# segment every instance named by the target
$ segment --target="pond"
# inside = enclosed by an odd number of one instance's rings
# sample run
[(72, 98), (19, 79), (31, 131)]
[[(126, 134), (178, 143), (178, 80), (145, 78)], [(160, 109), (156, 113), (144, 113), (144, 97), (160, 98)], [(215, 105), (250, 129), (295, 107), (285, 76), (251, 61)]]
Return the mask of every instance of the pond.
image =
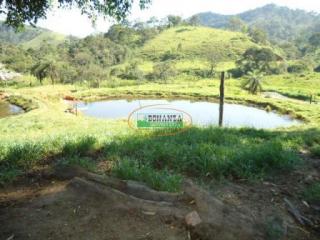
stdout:
[(0, 101), (0, 118), (2, 118), (12, 115), (14, 115), (24, 112), (22, 108), (19, 107), (8, 103), (3, 101)]
[[(104, 101), (100, 101), (88, 103), (79, 103), (78, 108), (84, 115), (93, 117), (109, 119), (115, 119), (128, 118), (131, 112), (140, 107), (159, 104), (172, 108), (181, 110), (189, 114), (192, 118), (193, 125), (203, 126), (214, 125), (218, 125), (219, 113), (219, 104), (217, 103), (201, 101), (177, 100), (108, 100)], [(233, 127), (253, 127), (259, 129), (272, 129), (280, 127), (288, 127), (302, 123), (301, 121), (293, 119), (289, 116), (283, 115), (273, 112), (269, 112), (253, 107), (236, 104), (224, 104), (224, 126)]]

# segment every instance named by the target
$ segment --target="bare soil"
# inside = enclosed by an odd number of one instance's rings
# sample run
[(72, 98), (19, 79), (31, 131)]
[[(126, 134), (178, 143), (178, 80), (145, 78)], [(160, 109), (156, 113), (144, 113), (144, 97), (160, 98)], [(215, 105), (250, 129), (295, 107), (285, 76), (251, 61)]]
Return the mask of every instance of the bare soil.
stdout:
[[(128, 182), (101, 177), (97, 175), (80, 174), (76, 172), (62, 176), (55, 175), (47, 176), (33, 175), (24, 178), (12, 185), (0, 190), (0, 239), (141, 239), (218, 239), (235, 239), (239, 240), (258, 239), (320, 239), (320, 213), (317, 204), (313, 205), (304, 201), (300, 194), (307, 185), (320, 180), (320, 160), (313, 159), (308, 167), (280, 176), (269, 181), (251, 183), (239, 180), (222, 183), (206, 184), (206, 190), (189, 180), (184, 182), (183, 193), (177, 194), (158, 193), (138, 183)], [(192, 211), (196, 211), (201, 219), (201, 223), (193, 227), (186, 224), (185, 216)], [(301, 222), (292, 214), (285, 199), (292, 203), (296, 211), (307, 221)]]

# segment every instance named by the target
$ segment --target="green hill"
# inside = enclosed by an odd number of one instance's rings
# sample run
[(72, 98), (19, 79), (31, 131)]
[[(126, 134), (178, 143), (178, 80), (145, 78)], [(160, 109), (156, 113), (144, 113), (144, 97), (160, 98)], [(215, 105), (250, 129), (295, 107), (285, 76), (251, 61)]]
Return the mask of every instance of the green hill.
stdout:
[(180, 58), (186, 58), (191, 59), (198, 58), (205, 58), (208, 54), (208, 53), (216, 55), (224, 61), (231, 61), (236, 59), (247, 49), (257, 45), (251, 41), (249, 37), (241, 33), (234, 32), (204, 27), (181, 26), (181, 27), (172, 28), (165, 30), (144, 45), (141, 51), (142, 55), (151, 59), (159, 59), (163, 58), (167, 55), (174, 54), (178, 54)]
[(43, 32), (34, 38), (29, 41), (22, 43), (22, 46), (27, 49), (30, 48), (31, 48), (35, 49), (40, 47), (42, 42), (45, 42), (55, 46), (64, 41), (66, 38), (64, 35), (57, 33), (49, 31), (45, 31)]
[(45, 41), (53, 45), (56, 45), (61, 42), (65, 40), (66, 37), (64, 35), (56, 33), (46, 29), (27, 26), (22, 30), (18, 32), (17, 32), (12, 28), (7, 26), (2, 22), (0, 22), (0, 43), (8, 43), (17, 45), (21, 45), (25, 48), (38, 48), (43, 41)]

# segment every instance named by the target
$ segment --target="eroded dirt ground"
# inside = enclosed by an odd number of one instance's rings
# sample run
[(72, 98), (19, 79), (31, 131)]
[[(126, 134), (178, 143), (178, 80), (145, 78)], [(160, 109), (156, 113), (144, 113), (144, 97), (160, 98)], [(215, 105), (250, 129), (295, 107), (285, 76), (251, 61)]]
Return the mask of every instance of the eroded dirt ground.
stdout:
[[(266, 181), (253, 183), (237, 180), (211, 184), (208, 192), (212, 198), (204, 192), (194, 192), (194, 201), (182, 202), (175, 203), (174, 207), (184, 213), (195, 210), (199, 213), (203, 222), (194, 228), (187, 226), (183, 217), (177, 217), (174, 211), (160, 214), (156, 211), (144, 211), (139, 208), (135, 208), (122, 198), (117, 199), (107, 192), (103, 194), (80, 187), (75, 187), (71, 184), (72, 180), (58, 180), (53, 177), (45, 178), (34, 175), (0, 190), (0, 239), (143, 239), (298, 239), (320, 239), (320, 214), (318, 206), (306, 204), (300, 196), (301, 191), (310, 183), (319, 180), (320, 160), (312, 159), (309, 166)], [(290, 211), (285, 199), (287, 199), (301, 215), (310, 222), (300, 223)]]

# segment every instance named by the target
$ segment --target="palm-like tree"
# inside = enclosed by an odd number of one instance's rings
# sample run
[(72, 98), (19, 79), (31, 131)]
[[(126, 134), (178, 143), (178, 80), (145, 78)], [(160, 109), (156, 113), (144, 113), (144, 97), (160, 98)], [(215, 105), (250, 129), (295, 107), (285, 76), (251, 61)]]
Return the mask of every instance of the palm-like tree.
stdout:
[(246, 81), (244, 82), (243, 87), (243, 88), (247, 89), (250, 93), (255, 94), (256, 94), (261, 91), (262, 91), (262, 83), (263, 75), (261, 73), (255, 72), (250, 72)]

